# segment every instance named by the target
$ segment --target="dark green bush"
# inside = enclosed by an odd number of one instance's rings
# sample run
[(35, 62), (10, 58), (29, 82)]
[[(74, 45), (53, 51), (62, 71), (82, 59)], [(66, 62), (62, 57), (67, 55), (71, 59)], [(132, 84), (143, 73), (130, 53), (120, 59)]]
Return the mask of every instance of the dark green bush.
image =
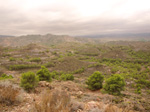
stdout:
[(61, 71), (60, 72), (56, 71), (54, 71), (50, 73), (52, 77), (53, 78), (58, 80), (59, 78), (60, 80), (60, 76), (65, 73)]
[(41, 66), (41, 68), (38, 72), (37, 70), (37, 74), (38, 76), (40, 81), (48, 81), (48, 82), (52, 81), (52, 77), (49, 71), (45, 66)]
[(109, 78), (107, 79), (105, 83), (104, 88), (109, 94), (118, 95), (119, 95), (122, 90), (124, 90), (125, 82), (124, 78), (119, 74), (115, 74), (113, 75)]
[(58, 72), (54, 71), (50, 73), (53, 79), (59, 79), (59, 75)]
[(21, 88), (22, 86), (25, 90), (29, 91), (32, 90), (37, 86), (38, 82), (39, 81), (37, 75), (36, 77), (35, 73), (31, 72), (25, 72), (27, 73), (23, 73), (21, 77)]
[(70, 80), (74, 80), (74, 76), (71, 74), (62, 74), (60, 78), (60, 79), (65, 81)]
[(102, 84), (104, 80), (104, 76), (98, 71), (94, 72), (91, 76), (90, 75), (86, 83), (87, 84), (89, 89), (93, 90), (97, 90), (102, 88)]

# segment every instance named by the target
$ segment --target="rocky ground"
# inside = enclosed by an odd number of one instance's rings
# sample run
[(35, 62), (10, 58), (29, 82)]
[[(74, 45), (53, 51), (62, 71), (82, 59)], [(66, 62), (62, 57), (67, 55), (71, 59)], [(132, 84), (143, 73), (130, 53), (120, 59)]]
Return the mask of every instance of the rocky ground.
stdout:
[(59, 90), (60, 91), (66, 92), (70, 97), (70, 106), (71, 112), (136, 112), (130, 109), (132, 108), (126, 107), (124, 108), (114, 104), (113, 102), (114, 96), (106, 94), (102, 94), (101, 91), (97, 91), (93, 92), (89, 90), (74, 82), (70, 81), (65, 81), (67, 82), (61, 81), (53, 81), (52, 83), (44, 82), (46, 81), (41, 81), (38, 85), (34, 92), (28, 93), (24, 91), (21, 94), (21, 98), (20, 103), (16, 103), (16, 104), (12, 106), (5, 106), (1, 112), (33, 112), (34, 107), (35, 103), (38, 104), (41, 102), (41, 97), (45, 90), (49, 90), (52, 92)]

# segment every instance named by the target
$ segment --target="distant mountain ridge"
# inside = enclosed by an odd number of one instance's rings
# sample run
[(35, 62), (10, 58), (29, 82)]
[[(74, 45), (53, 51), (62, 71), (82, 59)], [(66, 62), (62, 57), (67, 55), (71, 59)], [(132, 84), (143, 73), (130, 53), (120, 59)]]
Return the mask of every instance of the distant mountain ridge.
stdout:
[(13, 37), (15, 36), (9, 35), (0, 35), (0, 38), (5, 37)]
[(46, 45), (49, 46), (63, 43), (70, 42), (75, 42), (79, 43), (90, 42), (92, 41), (92, 39), (88, 40), (90, 39), (79, 38), (73, 37), (66, 35), (59, 35), (47, 34), (45, 35), (25, 35), (16, 37), (12, 37), (0, 38), (0, 45), (7, 46), (22, 46), (27, 45), (33, 43), (38, 43), (42, 45)]
[(98, 44), (102, 42), (117, 41), (150, 41), (150, 33), (146, 33), (148, 34), (116, 34), (96, 35), (92, 35), (82, 36), (74, 37), (67, 35), (55, 35), (51, 34), (41, 35), (25, 35), (16, 37), (12, 36), (0, 36), (0, 45), (3, 46), (22, 46), (27, 45), (32, 43), (36, 43), (37, 44), (49, 46), (54, 45), (65, 43), (95, 43), (93, 44), (98, 43)]
[(150, 41), (150, 33), (135, 33), (137, 34), (131, 33), (124, 33), (122, 34), (107, 34), (93, 35), (88, 35), (76, 36), (78, 37), (89, 38), (93, 38), (97, 40), (100, 40), (104, 42), (113, 41)]
[(135, 38), (133, 37), (138, 38), (140, 37), (141, 38), (146, 38), (146, 37), (150, 38), (150, 33), (122, 33), (120, 34), (103, 34), (91, 35), (87, 35), (77, 36), (79, 37), (83, 37), (96, 38), (103, 38), (107, 37), (116, 38), (132, 38), (130, 37)]

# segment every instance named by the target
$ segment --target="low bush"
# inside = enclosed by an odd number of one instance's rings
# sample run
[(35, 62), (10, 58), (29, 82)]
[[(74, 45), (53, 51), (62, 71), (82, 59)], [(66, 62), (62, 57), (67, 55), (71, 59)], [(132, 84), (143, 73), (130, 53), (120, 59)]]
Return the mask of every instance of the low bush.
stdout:
[(59, 80), (61, 75), (65, 73), (61, 71), (60, 72), (56, 71), (54, 71), (50, 73), (52, 77), (53, 78)]
[(53, 55), (57, 55), (58, 53), (55, 51), (52, 52)]
[(11, 58), (10, 56), (9, 61), (15, 61), (16, 59), (12, 57)]
[(20, 61), (24, 61), (24, 59), (23, 58), (19, 58)]
[(139, 79), (135, 82), (138, 84), (140, 84), (144, 86), (145, 87), (150, 88), (150, 81), (149, 80), (141, 79), (143, 78)]
[(62, 74), (60, 78), (60, 79), (65, 81), (70, 80), (74, 80), (74, 76), (71, 74)]
[(3, 57), (11, 56), (11, 54), (2, 54)]
[(37, 57), (39, 58), (32, 58), (31, 57), (30, 62), (41, 62), (41, 58)]
[(2, 77), (1, 75), (0, 80), (9, 79), (10, 79), (14, 78), (10, 75), (2, 74)]
[(43, 65), (46, 67), (54, 67), (56, 65), (54, 63), (50, 62), (47, 63)]
[(120, 94), (123, 89), (124, 91), (125, 82), (124, 78), (119, 74), (113, 74), (115, 75), (111, 75), (111, 77), (106, 80), (105, 83), (104, 88), (109, 94), (118, 95)]
[(25, 72), (27, 73), (23, 73), (21, 77), (21, 88), (22, 86), (25, 90), (30, 91), (34, 89), (37, 85), (39, 80), (37, 76), (36, 77), (35, 73), (31, 72)]
[(98, 62), (99, 63), (92, 64), (88, 66), (88, 68), (95, 67), (99, 67), (104, 65), (102, 64)]
[(73, 56), (74, 54), (70, 52), (65, 55), (67, 56)]
[(85, 70), (85, 68), (83, 67), (79, 69), (78, 68), (75, 72), (74, 70), (74, 74), (79, 74), (84, 72)]
[(111, 69), (111, 71), (114, 75), (118, 70), (118, 69), (114, 67), (114, 68)]
[(53, 79), (59, 79), (59, 76), (57, 72), (55, 71), (54, 71), (50, 73)]
[(135, 93), (140, 94), (141, 94), (141, 85), (139, 84), (137, 84), (137, 90), (136, 88)]
[(51, 82), (52, 81), (52, 77), (49, 71), (45, 66), (41, 66), (41, 68), (38, 72), (37, 70), (37, 73), (36, 73), (39, 78), (40, 81), (46, 81)]
[(102, 84), (104, 80), (104, 76), (102, 75), (103, 74), (98, 71), (97, 71), (95, 72), (90, 76), (89, 77), (86, 83), (87, 84), (89, 89), (92, 90), (97, 90), (102, 88)]

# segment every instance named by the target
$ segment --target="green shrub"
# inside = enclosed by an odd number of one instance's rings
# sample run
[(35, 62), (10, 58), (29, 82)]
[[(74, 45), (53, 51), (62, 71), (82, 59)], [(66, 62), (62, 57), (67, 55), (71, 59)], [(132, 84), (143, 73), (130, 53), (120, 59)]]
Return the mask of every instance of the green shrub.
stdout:
[(48, 81), (48, 82), (52, 81), (52, 77), (49, 71), (45, 66), (41, 66), (41, 68), (38, 72), (37, 70), (37, 74), (38, 76), (40, 81)]
[(141, 85), (139, 84), (137, 84), (137, 90), (136, 88), (135, 93), (140, 94), (141, 94)]
[(75, 71), (74, 72), (75, 74), (79, 74), (85, 71), (85, 68), (83, 67), (79, 69), (78, 69)]
[(67, 56), (73, 56), (74, 54), (70, 52), (65, 55)]
[(11, 56), (11, 54), (2, 54), (3, 57)]
[(111, 71), (114, 75), (118, 70), (117, 68), (112, 68)]
[(53, 79), (57, 79), (58, 81), (59, 77), (59, 76), (56, 71), (54, 71), (50, 73)]
[(145, 91), (148, 93), (146, 94), (150, 94), (150, 90)]
[(54, 63), (50, 62), (47, 63), (43, 65), (46, 67), (54, 67), (56, 65)]
[(29, 91), (33, 89), (37, 86), (38, 82), (39, 81), (37, 75), (36, 77), (35, 73), (31, 72), (25, 72), (27, 73), (23, 73), (21, 77), (21, 88), (22, 86), (25, 90)]
[(37, 57), (39, 58), (34, 58), (30, 59), (30, 62), (41, 62), (41, 58)]
[(53, 55), (57, 55), (57, 52), (55, 51), (52, 52)]
[(60, 79), (66, 81), (69, 80), (74, 80), (74, 76), (71, 74), (62, 74), (60, 78), (62, 78)]
[(104, 80), (104, 76), (98, 71), (94, 72), (91, 76), (90, 75), (86, 83), (87, 84), (89, 89), (93, 90), (97, 90), (102, 88), (102, 84)]
[(111, 76), (111, 77), (107, 79), (105, 85), (104, 84), (104, 88), (109, 94), (118, 95), (119, 95), (122, 90), (124, 90), (125, 82), (124, 78), (121, 76), (119, 75), (121, 74), (115, 74)]
[(142, 78), (136, 81), (137, 84), (140, 84), (148, 88), (150, 88), (150, 81), (148, 80), (142, 79)]
[(16, 59), (12, 57), (11, 58), (10, 56), (9, 61), (15, 61)]
[(19, 58), (20, 62), (21, 61), (25, 60), (23, 58)]
[(54, 71), (50, 73), (52, 77), (53, 78), (59, 80), (61, 75), (65, 73), (61, 71), (60, 72)]
[(1, 75), (0, 80), (9, 79), (10, 79), (14, 78), (10, 75), (2, 74), (2, 77)]
[(99, 63), (92, 64), (88, 66), (88, 68), (95, 67), (99, 67), (104, 65), (102, 64), (98, 62)]

